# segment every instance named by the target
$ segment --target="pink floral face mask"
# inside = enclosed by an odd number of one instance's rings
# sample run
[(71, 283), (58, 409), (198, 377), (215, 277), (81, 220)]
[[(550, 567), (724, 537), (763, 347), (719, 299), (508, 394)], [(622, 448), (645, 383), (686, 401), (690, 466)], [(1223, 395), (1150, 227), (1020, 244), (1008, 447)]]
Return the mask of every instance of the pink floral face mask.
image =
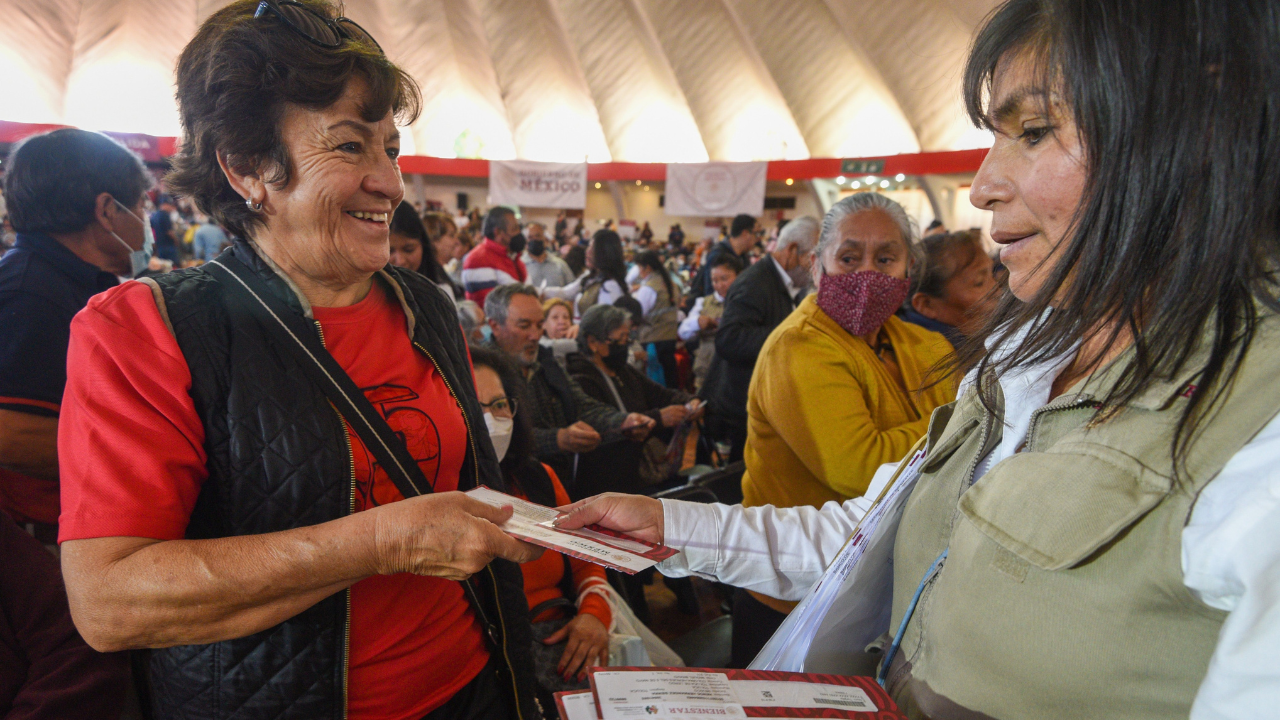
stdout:
[(816, 300), (819, 307), (849, 333), (856, 336), (863, 336), (879, 328), (902, 304), (906, 298), (910, 285), (909, 281), (874, 271), (861, 271), (840, 275), (822, 276)]

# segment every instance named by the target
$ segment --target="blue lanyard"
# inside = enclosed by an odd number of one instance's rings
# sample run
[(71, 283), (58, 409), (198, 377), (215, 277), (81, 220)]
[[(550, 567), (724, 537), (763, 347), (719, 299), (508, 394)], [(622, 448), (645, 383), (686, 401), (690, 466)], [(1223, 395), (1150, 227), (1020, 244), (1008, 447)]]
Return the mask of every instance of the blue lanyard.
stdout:
[(925, 586), (940, 570), (943, 563), (948, 554), (949, 548), (943, 551), (933, 562), (921, 580), (906, 610), (888, 651), (877, 674), (877, 681), (883, 688), (892, 661), (898, 650), (908, 624), (914, 613)]

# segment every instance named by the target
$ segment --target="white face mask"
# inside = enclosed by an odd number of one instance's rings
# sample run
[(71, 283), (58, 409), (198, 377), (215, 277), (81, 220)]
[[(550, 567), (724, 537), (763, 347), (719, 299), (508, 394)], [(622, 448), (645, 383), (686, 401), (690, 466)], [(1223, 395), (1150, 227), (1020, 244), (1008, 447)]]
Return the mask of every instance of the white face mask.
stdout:
[(136, 277), (146, 270), (153, 253), (154, 245), (154, 236), (150, 223), (139, 217), (117, 200), (116, 203), (129, 215), (140, 222), (143, 228), (144, 238), (143, 249), (135, 250), (115, 232), (110, 233), (130, 250), (131, 277)]
[(503, 460), (509, 447), (513, 432), (514, 422), (512, 418), (495, 418), (490, 412), (485, 412), (484, 417), (489, 434), (499, 462)]

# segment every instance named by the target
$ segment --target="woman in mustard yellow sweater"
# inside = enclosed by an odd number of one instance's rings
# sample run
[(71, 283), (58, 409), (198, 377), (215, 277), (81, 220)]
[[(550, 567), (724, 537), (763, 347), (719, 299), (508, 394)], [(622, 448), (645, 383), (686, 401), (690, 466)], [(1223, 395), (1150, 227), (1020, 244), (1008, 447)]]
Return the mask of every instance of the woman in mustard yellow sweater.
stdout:
[[(939, 334), (902, 321), (893, 314), (906, 298), (913, 253), (912, 222), (899, 204), (878, 193), (860, 193), (841, 200), (825, 216), (813, 266), (818, 289), (769, 335), (754, 370), (748, 396), (748, 438), (745, 448), (744, 505), (787, 507), (845, 501), (865, 493), (879, 465), (899, 461), (925, 432), (932, 410), (955, 399), (954, 381), (937, 382), (929, 371), (952, 351), (949, 343)], [(740, 590), (735, 597), (733, 662), (740, 667), (749, 662), (795, 604)]]

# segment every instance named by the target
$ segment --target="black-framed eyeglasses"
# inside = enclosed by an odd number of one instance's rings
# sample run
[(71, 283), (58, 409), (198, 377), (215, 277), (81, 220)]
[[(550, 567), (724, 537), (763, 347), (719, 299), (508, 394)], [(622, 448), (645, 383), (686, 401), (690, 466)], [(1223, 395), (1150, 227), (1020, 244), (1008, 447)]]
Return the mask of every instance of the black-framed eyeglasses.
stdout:
[(512, 419), (517, 411), (517, 402), (515, 398), (509, 398), (504, 396), (496, 398), (488, 403), (480, 403), (481, 407), (491, 413), (496, 418), (501, 418)]
[(293, 0), (260, 0), (253, 17), (260, 18), (270, 12), (282, 20), (284, 24), (306, 39), (322, 47), (333, 49), (341, 46), (343, 42), (349, 40), (368, 43), (385, 54), (382, 48), (372, 36), (355, 22), (345, 17), (330, 19)]

